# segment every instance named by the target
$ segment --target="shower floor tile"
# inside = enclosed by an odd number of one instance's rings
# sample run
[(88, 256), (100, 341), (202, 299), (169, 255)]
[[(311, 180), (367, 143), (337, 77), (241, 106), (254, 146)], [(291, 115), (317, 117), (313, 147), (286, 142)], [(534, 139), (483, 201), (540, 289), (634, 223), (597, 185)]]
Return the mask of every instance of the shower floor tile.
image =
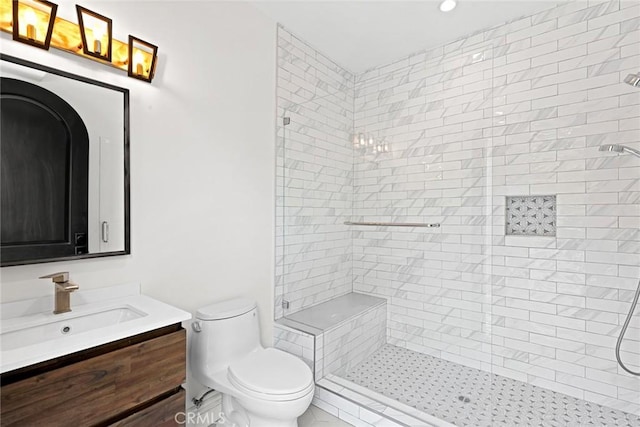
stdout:
[(623, 426), (640, 427), (640, 417), (536, 386), (391, 345), (385, 345), (382, 349), (345, 374), (347, 380), (458, 426), (485, 426), (500, 425), (573, 427), (586, 425), (603, 426)]

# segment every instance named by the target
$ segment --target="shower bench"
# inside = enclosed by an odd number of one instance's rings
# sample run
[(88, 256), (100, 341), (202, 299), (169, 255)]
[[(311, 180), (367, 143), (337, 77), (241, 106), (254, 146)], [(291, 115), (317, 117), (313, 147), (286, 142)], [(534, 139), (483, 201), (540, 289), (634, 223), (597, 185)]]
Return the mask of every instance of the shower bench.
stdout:
[(358, 293), (348, 293), (277, 320), (274, 329), (274, 346), (302, 358), (311, 368), (317, 381), (329, 374), (341, 375), (381, 348), (386, 342), (386, 299)]
[(314, 373), (316, 388), (313, 404), (330, 413), (352, 424), (364, 426), (405, 427), (429, 426), (440, 427), (454, 427), (450, 424), (437, 419), (414, 408), (401, 404), (356, 384), (344, 378), (346, 373), (382, 348), (386, 343), (387, 313), (387, 304), (386, 299), (358, 293), (349, 293), (278, 319), (274, 326), (274, 346), (297, 356), (304, 360), (310, 367)]

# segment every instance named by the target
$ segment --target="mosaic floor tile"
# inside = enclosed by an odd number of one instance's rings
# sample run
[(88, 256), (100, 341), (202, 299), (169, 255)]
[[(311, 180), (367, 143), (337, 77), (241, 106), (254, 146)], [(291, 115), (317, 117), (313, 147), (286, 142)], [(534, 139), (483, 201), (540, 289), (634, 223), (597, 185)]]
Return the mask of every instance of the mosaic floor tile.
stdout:
[(575, 427), (588, 425), (593, 426), (617, 426), (640, 427), (640, 417), (519, 381), (486, 372), (395, 346), (385, 345), (382, 349), (348, 372), (344, 377), (348, 380), (458, 426), (540, 426)]

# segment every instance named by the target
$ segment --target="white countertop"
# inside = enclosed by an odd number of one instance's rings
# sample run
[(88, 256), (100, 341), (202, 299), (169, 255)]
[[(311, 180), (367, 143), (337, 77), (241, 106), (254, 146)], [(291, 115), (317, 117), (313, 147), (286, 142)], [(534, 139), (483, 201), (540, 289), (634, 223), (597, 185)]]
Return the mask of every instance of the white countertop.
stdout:
[(191, 319), (190, 313), (143, 295), (139, 294), (139, 285), (123, 285), (119, 286), (72, 293), (71, 312), (56, 315), (52, 314), (53, 298), (49, 297), (0, 304), (2, 319), (1, 334), (50, 322), (61, 322), (74, 319), (93, 312), (121, 308), (128, 308), (145, 314), (144, 316), (123, 322), (76, 334), (56, 336), (34, 344), (8, 350), (0, 349), (0, 373), (6, 372), (118, 340)]

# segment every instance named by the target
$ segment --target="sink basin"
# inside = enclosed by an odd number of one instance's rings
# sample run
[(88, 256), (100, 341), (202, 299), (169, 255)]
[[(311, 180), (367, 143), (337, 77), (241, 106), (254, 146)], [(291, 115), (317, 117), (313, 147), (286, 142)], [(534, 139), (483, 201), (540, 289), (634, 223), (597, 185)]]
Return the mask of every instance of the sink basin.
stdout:
[(191, 318), (189, 313), (162, 302), (141, 294), (138, 284), (126, 284), (115, 286), (75, 292), (71, 295), (73, 311), (60, 314), (52, 314), (53, 295), (49, 296), (0, 304), (0, 374), (24, 367), (127, 338), (163, 327), (178, 324)]
[(101, 311), (76, 314), (72, 312), (67, 318), (58, 320), (58, 317), (48, 319), (39, 324), (33, 325), (22, 325), (12, 330), (0, 332), (0, 347), (4, 351), (11, 350), (65, 337), (93, 331), (143, 317), (147, 314), (128, 306), (117, 308), (105, 309)]

